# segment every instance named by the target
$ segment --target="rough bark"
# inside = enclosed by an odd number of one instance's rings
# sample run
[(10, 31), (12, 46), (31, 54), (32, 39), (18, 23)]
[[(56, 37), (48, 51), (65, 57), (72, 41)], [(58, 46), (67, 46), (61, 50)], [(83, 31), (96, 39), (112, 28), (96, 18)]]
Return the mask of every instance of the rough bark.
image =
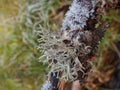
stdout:
[[(47, 62), (49, 62), (51, 70), (50, 69), (50, 74), (49, 74), (52, 79), (51, 80), (52, 90), (58, 90), (59, 86), (57, 85), (59, 84), (54, 82), (59, 79), (72, 82), (75, 80), (79, 80), (82, 84), (88, 75), (87, 73), (91, 70), (91, 66), (92, 67), (90, 63), (93, 56), (94, 56), (98, 46), (104, 35), (104, 33), (106, 29), (107, 26), (108, 28), (108, 23), (104, 22), (101, 24), (98, 23), (101, 22), (101, 17), (100, 13), (106, 14), (107, 6), (107, 4), (105, 10), (103, 6), (105, 6), (103, 2), (104, 0), (73, 0), (73, 2), (65, 16), (65, 17), (63, 21), (61, 31), (61, 35), (58, 37), (52, 37), (50, 42), (49, 40), (45, 45), (46, 48), (44, 54), (45, 54), (47, 58)], [(51, 42), (55, 40), (58, 40), (55, 42)], [(97, 23), (99, 25), (96, 27)], [(53, 73), (52, 77), (51, 74), (51, 73)], [(48, 90), (46, 89), (41, 89), (44, 90)], [(57, 74), (54, 73), (58, 72), (57, 73)], [(52, 89), (55, 88), (57, 89)]]

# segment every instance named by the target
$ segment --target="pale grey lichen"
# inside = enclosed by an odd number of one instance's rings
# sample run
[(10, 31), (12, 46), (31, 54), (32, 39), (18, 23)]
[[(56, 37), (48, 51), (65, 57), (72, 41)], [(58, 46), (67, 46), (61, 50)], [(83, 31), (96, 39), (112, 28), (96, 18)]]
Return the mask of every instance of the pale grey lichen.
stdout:
[[(39, 43), (38, 48), (40, 51), (40, 59), (39, 57), (40, 62), (47, 63), (49, 68), (48, 76), (51, 77), (51, 73), (57, 78), (67, 81), (71, 81), (71, 82), (77, 79), (81, 81), (83, 81), (85, 77), (86, 75), (87, 77), (87, 72), (91, 69), (91, 65), (89, 62), (91, 58), (94, 53), (94, 48), (98, 43), (100, 41), (104, 34), (103, 33), (104, 30), (101, 28), (99, 30), (94, 28), (94, 24), (92, 30), (89, 28), (90, 25), (87, 25), (90, 20), (95, 19), (96, 22), (96, 16), (93, 14), (97, 11), (95, 10), (98, 0), (73, 0), (73, 2), (69, 10), (66, 14), (62, 24), (61, 33), (59, 34), (54, 33), (49, 30), (50, 28), (49, 24), (47, 22), (49, 17), (48, 14), (44, 14), (43, 12), (45, 9), (46, 8), (42, 8), (43, 3), (39, 3), (35, 4), (37, 5), (32, 5), (29, 9), (30, 13), (31, 13), (28, 17), (27, 21), (28, 21), (27, 25), (37, 32), (39, 38), (38, 41)], [(48, 81), (43, 85), (42, 90), (52, 90), (51, 87), (52, 86), (50, 81)], [(53, 1), (55, 0), (48, 0), (48, 3)], [(46, 1), (44, 0), (42, 0), (42, 2)], [(87, 29), (84, 27), (88, 27), (88, 28)], [(57, 71), (57, 75), (55, 74)]]
[(46, 81), (43, 85), (41, 89), (42, 90), (52, 90), (52, 85), (50, 81)]
[[(65, 18), (63, 21), (61, 30), (62, 33), (58, 35), (59, 34), (54, 33), (44, 27), (48, 27), (48, 24), (42, 23), (42, 20), (45, 21), (41, 18), (40, 17), (41, 21), (39, 20), (39, 16), (37, 19), (34, 25), (34, 31), (35, 29), (38, 33), (39, 40), (38, 38), (39, 45), (38, 48), (42, 54), (40, 58), (39, 57), (40, 62), (47, 63), (49, 68), (48, 76), (51, 77), (51, 73), (53, 73), (53, 77), (54, 75), (56, 79), (57, 78), (67, 81), (71, 81), (71, 82), (77, 79), (78, 79), (81, 81), (83, 81), (91, 67), (91, 65), (89, 62), (90, 59), (94, 53), (94, 46), (96, 46), (99, 39), (101, 39), (102, 36), (100, 32), (99, 31), (103, 32), (101, 31), (103, 30), (90, 30), (90, 28), (86, 29), (85, 26), (89, 27), (87, 24), (88, 21), (92, 19), (94, 19), (97, 17), (94, 15), (96, 4), (97, 6), (97, 1), (95, 0), (73, 0), (73, 2), (70, 8), (70, 10), (66, 13)], [(42, 89), (43, 90), (51, 90), (51, 85), (50, 81), (45, 83)], [(35, 10), (36, 10), (38, 10), (38, 12), (36, 11), (34, 12), (38, 15), (41, 15), (39, 11), (35, 6)], [(33, 11), (34, 11), (34, 9), (32, 9)], [(44, 15), (43, 12), (42, 15)], [(92, 44), (96, 43), (95, 44), (95, 45)], [(57, 75), (56, 73), (57, 71)]]
[(80, 29), (81, 30), (86, 26), (88, 25), (86, 24), (87, 20), (91, 17), (89, 16), (92, 16), (95, 10), (96, 0), (73, 0), (73, 2), (71, 6), (69, 11), (66, 13), (65, 18), (63, 21), (62, 26), (62, 31), (69, 30), (76, 30)]
[(62, 79), (66, 81), (73, 81), (77, 79), (81, 80), (82, 81), (84, 79), (88, 69), (90, 68), (89, 62), (88, 61), (89, 55), (92, 51), (91, 43), (92, 39), (92, 32), (87, 30), (84, 30), (84, 28), (87, 24), (87, 20), (92, 16), (94, 16), (93, 14), (95, 10), (96, 0), (73, 0), (73, 2), (63, 21), (62, 26), (62, 35), (59, 35), (59, 37), (55, 34), (48, 32), (45, 31), (47, 30), (42, 30), (38, 32), (40, 33), (39, 36), (40, 36), (39, 41), (40, 45), (39, 47), (42, 51), (43, 54), (44, 55), (39, 58), (43, 63), (48, 63), (48, 67), (50, 68), (49, 74), (50, 76), (50, 73), (54, 73), (58, 72), (57, 76), (55, 77)]
[[(38, 59), (41, 59), (39, 60), (45, 63), (48, 63), (48, 67), (50, 68), (49, 74), (50, 76), (50, 73), (54, 73), (58, 72), (57, 76), (56, 77), (66, 81), (73, 81), (78, 78), (79, 75), (78, 72), (81, 72), (82, 74), (81, 78), (85, 78), (83, 77), (87, 74), (86, 73), (85, 71), (87, 67), (83, 66), (84, 62), (82, 58), (81, 59), (80, 61), (80, 57), (84, 57), (90, 53), (91, 49), (90, 47), (85, 45), (86, 44), (82, 44), (78, 46), (72, 46), (74, 47), (69, 46), (65, 46), (67, 45), (61, 40), (63, 39), (54, 37), (56, 35), (49, 36), (49, 35), (47, 36), (48, 40), (46, 40), (47, 42), (42, 46), (45, 50), (43, 52), (43, 56), (42, 56)], [(53, 38), (50, 37), (54, 36), (53, 37)], [(60, 73), (62, 74), (59, 74)]]

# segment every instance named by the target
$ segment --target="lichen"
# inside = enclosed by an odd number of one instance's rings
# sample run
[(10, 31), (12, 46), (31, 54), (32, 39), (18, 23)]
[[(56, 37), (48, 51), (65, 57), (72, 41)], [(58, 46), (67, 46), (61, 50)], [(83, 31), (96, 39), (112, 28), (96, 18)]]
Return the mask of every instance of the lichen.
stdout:
[[(97, 16), (93, 14), (96, 12), (95, 8), (97, 4), (97, 1), (95, 0), (73, 0), (73, 2), (69, 10), (66, 14), (62, 24), (61, 33), (60, 35), (55, 34), (48, 32), (47, 34), (46, 31), (40, 31), (40, 37), (39, 41), (43, 40), (44, 38), (44, 43), (40, 44), (40, 48), (42, 48), (42, 50), (43, 56), (40, 57), (39, 60), (45, 63), (48, 63), (48, 68), (49, 66), (50, 70), (48, 74), (51, 78), (51, 73), (53, 73), (57, 78), (61, 79), (67, 82), (69, 81), (71, 82), (77, 79), (83, 82), (86, 76), (87, 76), (87, 72), (90, 71), (91, 67), (90, 60), (91, 62), (91, 58), (94, 54), (95, 48), (98, 44), (98, 43), (102, 38), (104, 34), (104, 29), (100, 28), (95, 29), (95, 24), (93, 24), (93, 26), (92, 31), (89, 24), (88, 26), (88, 22), (95, 20), (97, 21), (96, 17)], [(58, 72), (57, 75), (55, 73), (57, 72)], [(87, 29), (85, 28), (88, 27)]]
[(52, 90), (52, 85), (50, 81), (46, 81), (42, 88), (40, 89), (43, 90)]
[(76, 30), (80, 29), (81, 30), (86, 26), (87, 26), (86, 22), (90, 17), (91, 16), (92, 16), (95, 10), (96, 1), (94, 0), (93, 1), (89, 0), (73, 0), (73, 2), (71, 6), (69, 11), (66, 13), (65, 18), (63, 21), (62, 26), (62, 31), (71, 30)]

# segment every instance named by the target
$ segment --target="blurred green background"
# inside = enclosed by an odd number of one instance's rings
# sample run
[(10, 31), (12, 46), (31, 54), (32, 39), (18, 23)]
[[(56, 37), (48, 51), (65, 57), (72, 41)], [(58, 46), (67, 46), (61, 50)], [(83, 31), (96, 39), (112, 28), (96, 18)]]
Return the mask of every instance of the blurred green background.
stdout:
[(31, 0), (0, 0), (0, 90), (40, 90), (41, 84), (43, 81), (43, 75), (45, 71), (42, 64), (39, 62), (38, 61), (38, 57), (39, 55), (37, 49), (37, 45), (36, 41), (37, 41), (36, 37), (32, 29), (28, 29), (25, 24), (26, 22), (27, 6), (29, 5), (30, 1)]
[[(41, 24), (41, 29), (49, 29), (54, 30), (52, 29), (58, 30), (59, 25), (57, 26), (53, 23), (51, 21), (49, 16), (52, 12), (53, 14), (57, 8), (61, 4), (62, 0), (51, 0), (53, 1), (45, 0), (0, 0), (0, 90), (40, 90), (41, 87), (43, 83), (43, 81), (47, 78), (44, 76), (46, 72), (46, 66), (39, 62), (39, 56), (41, 55), (39, 51), (40, 50), (37, 50), (38, 43), (37, 40), (38, 39), (36, 31), (34, 29), (38, 28), (37, 27), (37, 25)], [(49, 24), (49, 23), (51, 23), (50, 27)], [(54, 19), (53, 22), (55, 21)]]
[[(61, 23), (64, 17), (64, 13), (66, 12), (67, 8), (71, 2), (71, 0), (0, 0), (0, 90), (40, 90), (40, 88), (42, 84), (45, 79), (44, 75), (46, 72), (46, 66), (39, 62), (38, 57), (39, 59), (40, 53), (37, 49), (38, 44), (37, 40), (38, 36), (37, 37), (37, 32), (42, 29), (46, 29), (55, 30), (55, 31), (60, 30)], [(106, 70), (106, 60), (109, 60), (108, 56), (109, 56), (107, 52), (112, 51), (116, 52), (120, 57), (120, 53), (116, 46), (116, 43), (120, 41), (120, 15), (118, 11), (111, 11), (109, 17), (102, 16), (105, 17), (103, 18), (108, 20), (112, 23), (111, 26), (106, 33), (106, 34), (99, 48), (99, 52), (97, 53), (98, 57), (96, 59), (97, 63), (95, 67), (94, 67), (97, 72), (100, 72), (105, 74)], [(109, 69), (110, 70), (108, 66), (107, 69)]]

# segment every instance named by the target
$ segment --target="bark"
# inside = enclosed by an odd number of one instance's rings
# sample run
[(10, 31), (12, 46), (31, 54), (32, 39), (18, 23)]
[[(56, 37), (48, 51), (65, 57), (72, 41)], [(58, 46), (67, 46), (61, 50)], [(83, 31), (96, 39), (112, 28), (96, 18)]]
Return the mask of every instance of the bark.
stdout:
[[(51, 69), (50, 73), (53, 73), (52, 77), (50, 74), (51, 79), (52, 87), (52, 90), (58, 90), (59, 88), (57, 79), (58, 80), (63, 79), (63, 80), (72, 82), (75, 80), (80, 80), (78, 81), (82, 84), (87, 77), (88, 76), (88, 72), (90, 71), (92, 66), (91, 65), (90, 63), (100, 42), (104, 36), (104, 31), (105, 33), (107, 26), (108, 28), (108, 23), (106, 22), (101, 23), (103, 24), (99, 24), (102, 21), (100, 13), (106, 14), (106, 12), (107, 8), (102, 7), (102, 5), (104, 6), (106, 5), (102, 2), (100, 2), (105, 0), (73, 0), (73, 2), (70, 7), (67, 13), (66, 14), (62, 24), (61, 32), (61, 36), (60, 36), (56, 38), (51, 38), (56, 40), (58, 41), (54, 43), (49, 41), (46, 45), (46, 50), (44, 54), (47, 56), (47, 60), (51, 66), (50, 65)], [(75, 86), (77, 86), (73, 84), (73, 88)], [(56, 74), (53, 74), (57, 72), (57, 76)], [(48, 90), (46, 89), (41, 89), (44, 90)], [(53, 89), (54, 87), (57, 89)], [(98, 25), (96, 28), (97, 23)]]

